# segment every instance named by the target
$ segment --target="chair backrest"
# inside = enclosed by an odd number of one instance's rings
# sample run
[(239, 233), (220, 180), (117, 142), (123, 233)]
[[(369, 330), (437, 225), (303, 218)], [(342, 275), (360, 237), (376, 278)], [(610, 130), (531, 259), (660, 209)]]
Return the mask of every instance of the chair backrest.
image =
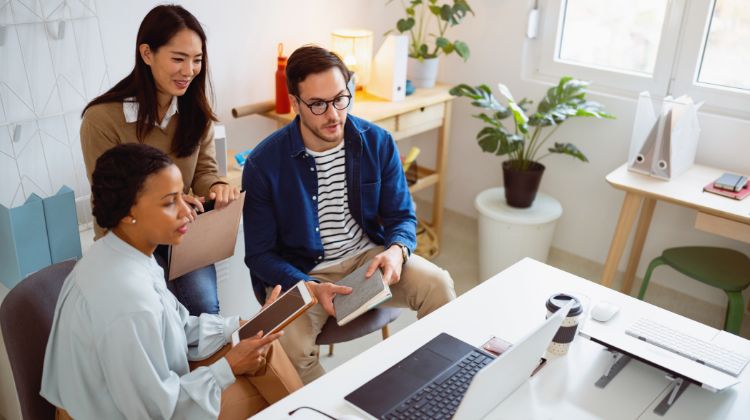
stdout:
[(11, 290), (0, 306), (0, 326), (11, 367), (22, 413), (23, 419), (55, 419), (55, 407), (45, 400), (40, 394), (44, 355), (54, 315), (55, 306), (64, 281), (75, 265), (75, 261), (71, 260), (55, 264), (30, 275)]

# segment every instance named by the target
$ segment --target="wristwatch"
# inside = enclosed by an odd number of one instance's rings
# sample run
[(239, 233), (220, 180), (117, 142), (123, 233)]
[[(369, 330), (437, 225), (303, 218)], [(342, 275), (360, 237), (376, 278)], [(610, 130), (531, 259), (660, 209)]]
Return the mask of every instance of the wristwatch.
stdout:
[(407, 246), (401, 243), (397, 242), (393, 244), (396, 245), (400, 247), (401, 248), (402, 256), (402, 265), (406, 263), (410, 256), (410, 252)]

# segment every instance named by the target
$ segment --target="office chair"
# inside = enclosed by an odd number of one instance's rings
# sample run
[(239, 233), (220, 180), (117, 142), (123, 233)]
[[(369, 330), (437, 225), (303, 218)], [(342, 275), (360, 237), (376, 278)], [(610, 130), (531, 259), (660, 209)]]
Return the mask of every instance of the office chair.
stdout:
[(661, 265), (667, 265), (681, 273), (705, 284), (721, 289), (727, 294), (728, 302), (723, 330), (739, 335), (744, 312), (744, 303), (742, 291), (750, 285), (750, 259), (745, 254), (731, 249), (714, 247), (695, 247), (679, 247), (666, 249), (660, 256), (651, 261), (645, 274), (638, 298), (642, 300), (644, 296), (654, 269)]
[(40, 394), (44, 355), (54, 315), (55, 306), (64, 281), (75, 265), (74, 259), (52, 265), (28, 276), (11, 290), (0, 306), (0, 324), (20, 404), (23, 419), (55, 419), (55, 407), (43, 398)]

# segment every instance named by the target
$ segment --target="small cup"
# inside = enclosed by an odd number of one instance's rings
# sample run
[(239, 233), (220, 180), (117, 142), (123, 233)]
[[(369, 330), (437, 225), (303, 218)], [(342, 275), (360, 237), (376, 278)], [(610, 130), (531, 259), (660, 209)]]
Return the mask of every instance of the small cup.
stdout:
[(547, 319), (558, 310), (573, 299), (574, 303), (567, 316), (563, 321), (547, 350), (551, 355), (562, 356), (567, 354), (571, 343), (576, 335), (580, 317), (583, 312), (583, 308), (579, 299), (569, 294), (559, 293), (551, 296), (546, 302), (547, 314)]

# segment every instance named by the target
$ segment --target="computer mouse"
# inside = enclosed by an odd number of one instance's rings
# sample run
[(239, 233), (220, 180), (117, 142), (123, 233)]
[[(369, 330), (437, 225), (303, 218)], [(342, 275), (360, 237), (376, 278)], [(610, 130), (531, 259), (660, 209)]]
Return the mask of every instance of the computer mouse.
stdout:
[(597, 321), (602, 322), (607, 322), (615, 316), (619, 310), (618, 306), (610, 302), (606, 301), (600, 301), (592, 308), (591, 313), (591, 318)]

